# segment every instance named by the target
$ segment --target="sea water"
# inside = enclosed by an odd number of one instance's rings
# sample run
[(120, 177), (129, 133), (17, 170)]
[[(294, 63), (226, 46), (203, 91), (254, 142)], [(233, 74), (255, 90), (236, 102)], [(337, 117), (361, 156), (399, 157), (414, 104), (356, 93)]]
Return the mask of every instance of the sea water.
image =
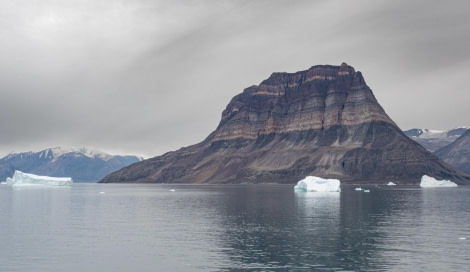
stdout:
[(4, 185), (0, 185), (0, 271), (238, 271), (466, 271), (470, 266), (470, 187), (423, 189), (418, 187), (384, 186), (361, 186), (371, 192), (356, 191), (354, 186), (343, 186), (339, 193), (294, 192), (293, 185), (154, 185), (77, 184), (67, 188), (14, 188)]

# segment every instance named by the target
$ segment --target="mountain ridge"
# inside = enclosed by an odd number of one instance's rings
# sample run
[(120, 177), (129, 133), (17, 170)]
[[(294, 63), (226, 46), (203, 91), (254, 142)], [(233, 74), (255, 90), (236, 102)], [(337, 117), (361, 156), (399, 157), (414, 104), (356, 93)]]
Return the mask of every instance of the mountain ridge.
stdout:
[(441, 148), (433, 153), (446, 162), (452, 165), (458, 169), (467, 173), (470, 173), (470, 129), (469, 129), (453, 142), (448, 145)]
[(437, 130), (416, 128), (403, 131), (406, 135), (420, 144), (428, 150), (434, 152), (443, 147), (455, 141), (459, 137), (466, 131), (470, 128), (470, 127), (466, 126), (462, 126), (447, 130)]
[(65, 176), (70, 177), (77, 182), (96, 182), (109, 173), (135, 162), (142, 160), (144, 158), (130, 155), (126, 156), (116, 155), (111, 155), (103, 152), (82, 147), (80, 148), (66, 148), (57, 147), (53, 148), (49, 148), (36, 152), (31, 151), (15, 153), (11, 153), (0, 159), (0, 180), (4, 180), (8, 177), (12, 176), (15, 170), (41, 175), (54, 176)]

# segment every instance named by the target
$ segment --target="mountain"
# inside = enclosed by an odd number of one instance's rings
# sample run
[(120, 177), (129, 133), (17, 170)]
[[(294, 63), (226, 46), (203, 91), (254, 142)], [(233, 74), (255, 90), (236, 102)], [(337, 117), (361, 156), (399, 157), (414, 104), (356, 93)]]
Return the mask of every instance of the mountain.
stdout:
[(468, 173), (470, 173), (470, 130), (466, 130), (466, 132), (462, 134), (459, 138), (450, 144), (434, 152), (434, 154), (456, 168)]
[(101, 182), (210, 183), (294, 183), (308, 175), (313, 175), (325, 178), (338, 178), (344, 182), (359, 183), (385, 183), (389, 181), (417, 184), (423, 174), (441, 178), (451, 179), (461, 183), (469, 183), (470, 178), (442, 161), (405, 135), (387, 115), (375, 98), (371, 90), (366, 84), (361, 72), (356, 72), (354, 68), (344, 63), (340, 66), (322, 65), (314, 66), (307, 70), (294, 73), (274, 73), (259, 85), (250, 87), (232, 99), (222, 114), (221, 120), (216, 130), (200, 143), (133, 164), (106, 176)]
[(134, 163), (143, 159), (136, 156), (114, 156), (102, 152), (90, 150), (85, 148), (74, 148), (66, 149), (58, 147), (46, 149), (38, 152), (28, 152), (9, 154), (0, 160), (0, 180), (4, 180), (8, 177), (12, 176), (15, 170), (41, 175), (60, 177), (71, 177), (76, 182), (96, 182), (108, 174), (130, 164)]
[(406, 135), (420, 144), (428, 150), (433, 152), (453, 142), (458, 138), (466, 131), (470, 128), (470, 127), (461, 127), (443, 131), (439, 130), (419, 129), (417, 128), (404, 131), (405, 135)]

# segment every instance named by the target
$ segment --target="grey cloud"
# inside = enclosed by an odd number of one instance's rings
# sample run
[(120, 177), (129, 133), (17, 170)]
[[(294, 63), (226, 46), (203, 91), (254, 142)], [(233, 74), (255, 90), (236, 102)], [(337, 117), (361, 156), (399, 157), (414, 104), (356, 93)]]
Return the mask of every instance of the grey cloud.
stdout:
[[(402, 128), (425, 127), (440, 129), (469, 124), (465, 78), (470, 60), (466, 52), (469, 45), (469, 5), (464, 1), (433, 3), (426, 1), (185, 1), (90, 1), (72, 2), (46, 0), (30, 6), (26, 0), (0, 4), (0, 37), (2, 44), (0, 55), (0, 124), (3, 130), (0, 136), (0, 153), (43, 148), (53, 145), (83, 145), (111, 152), (134, 153), (152, 156), (200, 141), (216, 127), (222, 111), (232, 97), (250, 85), (258, 84), (275, 71), (296, 72), (317, 64), (340, 64), (343, 60), (363, 72), (366, 80), (387, 112)], [(34, 136), (27, 132), (34, 129)], [(443, 110), (442, 106), (453, 108)]]

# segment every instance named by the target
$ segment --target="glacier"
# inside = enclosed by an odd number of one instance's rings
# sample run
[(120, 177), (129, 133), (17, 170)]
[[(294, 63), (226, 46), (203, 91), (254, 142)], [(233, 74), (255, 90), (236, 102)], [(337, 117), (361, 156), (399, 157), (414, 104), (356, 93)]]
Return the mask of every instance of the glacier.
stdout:
[(307, 176), (305, 179), (298, 181), (297, 185), (294, 186), (294, 190), (296, 191), (311, 192), (340, 192), (341, 190), (340, 185), (340, 181), (337, 179), (324, 179), (319, 177), (313, 176)]
[(425, 175), (423, 175), (421, 179), (420, 187), (424, 188), (443, 187), (456, 187), (459, 186), (455, 183), (448, 180), (438, 180), (432, 177)]
[(17, 186), (42, 185), (53, 186), (70, 186), (74, 183), (71, 177), (57, 177), (41, 176), (33, 174), (26, 173), (16, 170), (12, 178), (6, 178), (6, 185)]

